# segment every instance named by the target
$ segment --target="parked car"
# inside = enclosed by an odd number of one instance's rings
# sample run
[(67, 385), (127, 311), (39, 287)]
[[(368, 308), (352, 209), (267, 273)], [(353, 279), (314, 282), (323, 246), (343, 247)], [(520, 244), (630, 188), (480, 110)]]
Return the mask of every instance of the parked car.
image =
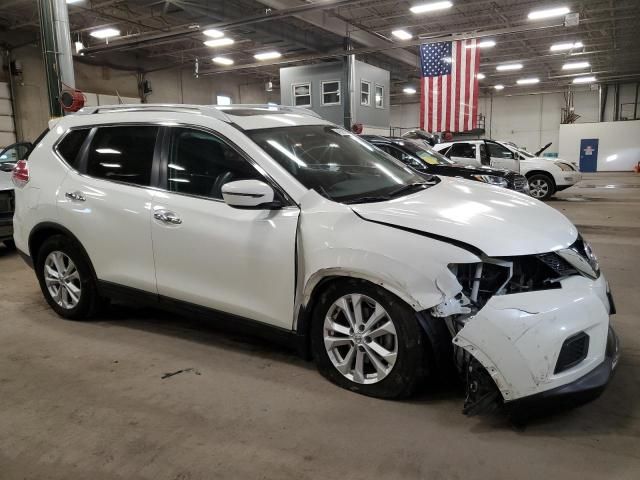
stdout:
[(440, 137), (436, 134), (431, 133), (421, 129), (412, 129), (402, 134), (402, 138), (414, 140), (423, 144), (427, 147), (429, 147), (439, 143)]
[(104, 298), (127, 298), (184, 313), (223, 316), (233, 325), (257, 325), (310, 351), (321, 373), (337, 385), (367, 395), (390, 399), (408, 395), (430, 375), (445, 374), (454, 363), (467, 385), (466, 412), (475, 412), (492, 402), (513, 402), (567, 395), (591, 395), (603, 390), (617, 361), (617, 341), (608, 321), (614, 309), (607, 283), (590, 246), (566, 217), (543, 203), (508, 190), (455, 178), (435, 177), (430, 181), (355, 135), (301, 108), (273, 106), (200, 106), (147, 104), (91, 107), (58, 120), (25, 161), (18, 161), (12, 176), (16, 185), (15, 242), (24, 259), (34, 267), (44, 298), (58, 315), (73, 319), (88, 319), (98, 311)]
[(529, 189), (527, 179), (523, 176), (510, 170), (496, 169), (484, 166), (476, 167), (468, 165), (458, 165), (433, 149), (425, 147), (416, 142), (402, 138), (392, 138), (370, 135), (365, 135), (361, 137), (418, 172), (430, 174), (464, 178), (470, 180), (478, 181), (528, 194)]
[(11, 173), (17, 161), (26, 157), (31, 148), (31, 143), (26, 142), (24, 143), (17, 143), (0, 150), (0, 241), (10, 248), (14, 248), (13, 235), (14, 193), (14, 187), (11, 178)]
[(455, 162), (465, 164), (478, 166), (485, 165), (497, 168), (504, 168), (518, 172), (525, 176), (529, 183), (531, 196), (540, 200), (545, 200), (551, 197), (557, 192), (573, 186), (581, 180), (581, 175), (576, 166), (567, 162), (559, 161), (541, 157), (536, 157), (511, 145), (492, 140), (466, 140), (437, 144), (434, 148)]

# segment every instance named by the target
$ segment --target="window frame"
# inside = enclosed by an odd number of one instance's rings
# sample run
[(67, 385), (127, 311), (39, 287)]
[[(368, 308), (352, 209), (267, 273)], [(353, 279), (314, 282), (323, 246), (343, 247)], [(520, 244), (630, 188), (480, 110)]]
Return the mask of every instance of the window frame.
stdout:
[[(385, 90), (384, 86), (376, 83), (375, 85), (374, 83), (374, 104), (375, 108), (380, 109), (384, 109), (385, 107)], [(381, 90), (381, 94), (380, 96), (381, 100), (381, 104), (379, 107), (377, 103), (376, 97), (377, 89), (380, 88)]]
[[(371, 93), (372, 82), (370, 81), (361, 79), (360, 82), (360, 105), (370, 107), (371, 105)], [(363, 84), (369, 85), (368, 86), (367, 99), (366, 103), (362, 101), (363, 90), (362, 89)]]
[(225, 203), (223, 199), (219, 199), (211, 197), (174, 191), (169, 189), (167, 172), (170, 152), (170, 142), (172, 135), (172, 129), (178, 128), (189, 129), (205, 133), (211, 135), (219, 140), (238, 154), (243, 160), (247, 162), (263, 177), (263, 181), (273, 189), (276, 197), (280, 197), (284, 207), (298, 207), (294, 200), (288, 194), (275, 180), (275, 179), (258, 164), (245, 152), (239, 146), (224, 135), (219, 132), (209, 128), (187, 123), (179, 123), (175, 125), (163, 127), (163, 134), (160, 141), (159, 156), (157, 160), (158, 180), (157, 189), (170, 194), (200, 199), (214, 202)]
[[(292, 83), (291, 87), (292, 89), (292, 106), (306, 108), (311, 108), (313, 103), (312, 92), (312, 84), (311, 80), (306, 82), (300, 82)], [(295, 89), (301, 86), (308, 86), (309, 90), (308, 95), (297, 95)], [(309, 97), (309, 103), (304, 105), (297, 105), (295, 100), (299, 97), (305, 97), (307, 96)]]
[[(449, 149), (449, 155), (447, 155), (450, 159), (453, 155), (458, 158), (471, 159), (477, 160), (478, 156), (479, 145), (472, 142), (463, 141), (461, 142), (457, 142), (451, 145)], [(451, 153), (455, 146), (461, 147), (463, 145), (470, 145), (473, 149), (474, 156), (470, 157), (455, 154)]]
[[(507, 160), (519, 160), (516, 157), (517, 154), (513, 151), (505, 146), (495, 141), (485, 140), (484, 142), (487, 148), (490, 160), (492, 158)], [(491, 145), (494, 145), (509, 152), (511, 156), (510, 157), (498, 156), (493, 157), (491, 150)]]
[[(340, 80), (325, 80), (321, 82), (321, 106), (337, 106), (342, 104), (342, 88)], [(326, 94), (334, 94), (337, 93), (338, 97), (338, 102), (325, 102), (325, 98), (324, 98)], [(337, 91), (325, 92), (325, 85), (330, 83), (337, 83), (338, 87)]]

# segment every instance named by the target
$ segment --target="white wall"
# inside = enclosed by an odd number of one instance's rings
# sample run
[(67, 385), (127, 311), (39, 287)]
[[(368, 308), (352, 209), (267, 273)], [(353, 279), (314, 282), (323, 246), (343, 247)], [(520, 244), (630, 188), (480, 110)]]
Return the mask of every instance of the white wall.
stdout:
[(581, 139), (590, 139), (595, 138), (599, 139), (598, 148), (597, 171), (631, 171), (640, 161), (640, 120), (631, 121), (606, 122), (560, 125), (560, 157), (572, 161), (579, 161)]

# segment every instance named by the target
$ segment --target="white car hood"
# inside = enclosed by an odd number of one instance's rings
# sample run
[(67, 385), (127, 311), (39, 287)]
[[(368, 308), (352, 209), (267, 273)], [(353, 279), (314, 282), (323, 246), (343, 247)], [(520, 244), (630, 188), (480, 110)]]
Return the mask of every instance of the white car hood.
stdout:
[(441, 183), (420, 192), (388, 201), (351, 205), (352, 209), (364, 219), (427, 233), (473, 246), (490, 256), (508, 256), (525, 255), (548, 252), (568, 247), (576, 240), (578, 232), (575, 226), (561, 213), (539, 201), (522, 194), (505, 189), (459, 179), (441, 178)]

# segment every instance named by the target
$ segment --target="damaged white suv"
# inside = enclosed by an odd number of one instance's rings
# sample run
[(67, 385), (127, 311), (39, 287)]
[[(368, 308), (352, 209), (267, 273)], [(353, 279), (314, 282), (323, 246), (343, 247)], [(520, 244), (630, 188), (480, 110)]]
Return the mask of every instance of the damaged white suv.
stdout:
[(27, 160), (19, 162), (13, 174), (16, 187), (15, 242), (27, 262), (33, 265), (46, 300), (59, 315), (77, 320), (94, 315), (105, 298), (126, 298), (174, 309), (187, 315), (216, 314), (230, 323), (265, 327), (311, 352), (321, 373), (340, 386), (369, 395), (393, 399), (410, 394), (428, 374), (458, 371), (468, 384), (467, 411), (474, 412), (496, 398), (505, 401), (602, 390), (617, 362), (617, 340), (608, 322), (613, 306), (607, 283), (589, 246), (562, 214), (536, 200), (508, 190), (461, 179), (420, 176), (366, 142), (306, 110), (287, 107), (253, 106), (122, 105), (90, 108), (55, 122)]

